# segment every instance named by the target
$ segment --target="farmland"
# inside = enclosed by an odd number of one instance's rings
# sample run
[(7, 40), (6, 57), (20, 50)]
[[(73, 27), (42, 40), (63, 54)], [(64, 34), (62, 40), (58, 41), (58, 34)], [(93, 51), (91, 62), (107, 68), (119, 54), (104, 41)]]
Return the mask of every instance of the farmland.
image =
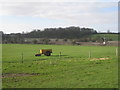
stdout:
[(103, 37), (111, 41), (118, 41), (118, 38), (119, 34), (96, 34), (91, 36), (93, 39), (98, 38), (96, 39), (100, 38), (104, 38)]
[[(116, 53), (116, 47), (110, 46), (86, 46), (66, 45), (49, 45), (29, 44), (3, 44), (2, 47), (3, 51), (2, 52), (2, 57), (3, 61), (2, 65), (3, 83), (2, 81), (3, 87), (4, 88), (117, 88), (118, 86), (118, 63)], [(39, 49), (48, 49), (46, 48), (54, 50), (53, 51), (52, 56), (45, 56), (43, 55), (39, 57), (35, 57), (34, 54), (39, 53)], [(60, 54), (61, 51), (61, 56)]]

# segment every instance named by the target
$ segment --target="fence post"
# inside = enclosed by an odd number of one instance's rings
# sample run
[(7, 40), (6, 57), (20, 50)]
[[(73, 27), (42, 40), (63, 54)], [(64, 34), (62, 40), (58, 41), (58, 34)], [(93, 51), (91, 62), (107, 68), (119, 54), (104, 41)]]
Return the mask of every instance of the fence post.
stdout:
[(22, 60), (22, 64), (23, 62), (23, 53), (22, 53), (21, 57), (22, 56), (21, 58)]
[(91, 51), (89, 51), (89, 58), (91, 58)]
[(61, 57), (61, 51), (59, 54), (59, 57)]
[(116, 48), (116, 56), (118, 56), (118, 48)]
[(49, 64), (51, 65), (52, 63), (50, 60)]

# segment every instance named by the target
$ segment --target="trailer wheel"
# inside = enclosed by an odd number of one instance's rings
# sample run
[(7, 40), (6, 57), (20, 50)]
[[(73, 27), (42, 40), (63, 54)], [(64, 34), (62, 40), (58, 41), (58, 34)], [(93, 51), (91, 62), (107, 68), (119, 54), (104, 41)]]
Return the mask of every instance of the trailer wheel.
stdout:
[(51, 56), (51, 52), (47, 51), (44, 55), (49, 56)]
[(35, 54), (35, 56), (41, 56), (41, 54)]

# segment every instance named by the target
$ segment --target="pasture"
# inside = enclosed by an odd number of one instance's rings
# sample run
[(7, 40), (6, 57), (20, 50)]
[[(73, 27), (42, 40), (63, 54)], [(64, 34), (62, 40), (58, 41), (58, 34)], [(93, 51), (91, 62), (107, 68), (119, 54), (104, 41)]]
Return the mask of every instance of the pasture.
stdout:
[[(75, 46), (69, 45), (54, 45), (24, 44), (3, 44), (2, 47), (2, 75), (3, 73), (2, 82), (2, 87), (5, 88), (118, 88), (118, 60), (116, 54), (116, 48), (118, 47), (108, 46), (81, 46), (73, 45)], [(39, 49), (52, 49), (53, 51), (52, 56), (44, 56), (44, 55), (37, 57), (33, 56), (37, 53), (39, 53)], [(60, 54), (61, 51), (61, 56)]]
[(118, 38), (119, 34), (96, 34), (91, 36), (93, 37), (91, 38), (103, 38), (103, 37), (109, 40), (114, 41), (118, 41)]

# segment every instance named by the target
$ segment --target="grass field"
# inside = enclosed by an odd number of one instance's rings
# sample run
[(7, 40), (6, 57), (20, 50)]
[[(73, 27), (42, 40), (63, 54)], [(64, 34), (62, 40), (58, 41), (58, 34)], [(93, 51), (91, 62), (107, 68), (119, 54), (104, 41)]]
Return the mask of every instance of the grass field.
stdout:
[(93, 38), (103, 38), (103, 37), (109, 40), (114, 41), (118, 41), (118, 34), (97, 34), (90, 36)]
[[(116, 47), (106, 46), (86, 46), (58, 45), (36, 45), (28, 44), (30, 45), (24, 44), (3, 44), (2, 49), (3, 49), (2, 56), (3, 62), (2, 66), (3, 82), (3, 88), (117, 88), (118, 86), (118, 62), (117, 57), (115, 53)], [(53, 50), (52, 56), (45, 56), (43, 55), (39, 57), (35, 57), (34, 55), (39, 52), (39, 49), (44, 49), (46, 48), (50, 49), (49, 48)], [(58, 54), (61, 52), (61, 55)]]

